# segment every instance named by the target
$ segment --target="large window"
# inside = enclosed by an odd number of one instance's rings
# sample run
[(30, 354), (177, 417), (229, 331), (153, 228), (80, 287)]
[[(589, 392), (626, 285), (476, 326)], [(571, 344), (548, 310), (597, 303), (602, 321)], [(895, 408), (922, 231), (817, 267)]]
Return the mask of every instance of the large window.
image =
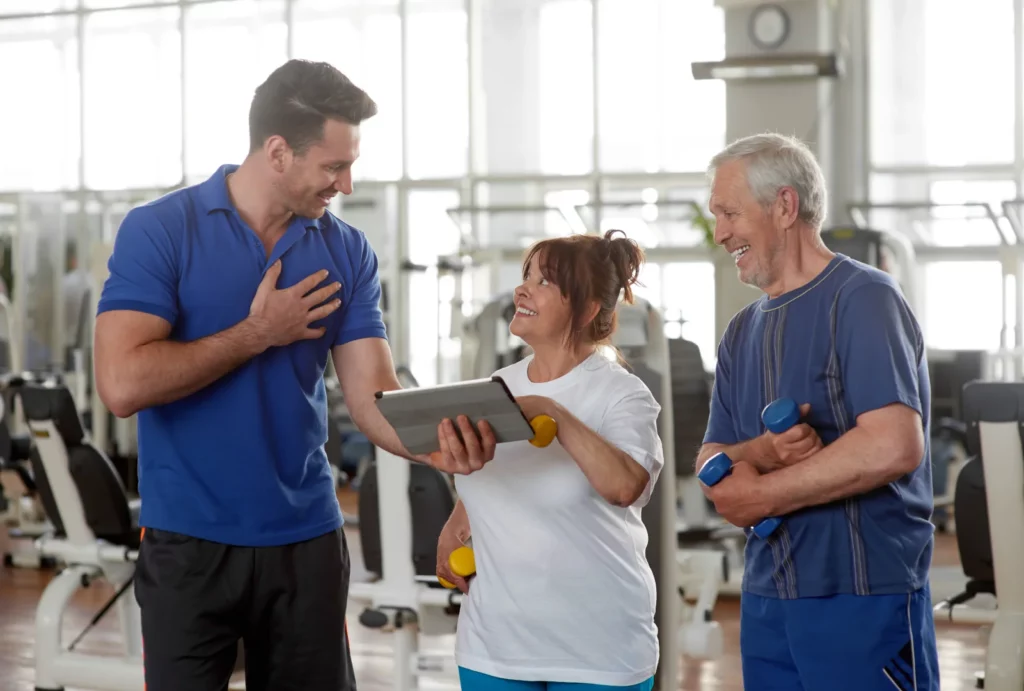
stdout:
[(941, 261), (924, 264), (925, 313), (924, 317), (925, 339), (929, 347), (941, 349), (999, 349), (1003, 322), (1003, 277), (1001, 265), (998, 261)]
[(98, 9), (118, 7), (125, 7), (135, 5), (142, 5), (153, 4), (159, 0), (82, 0), (82, 7), (89, 9)]
[(3, 0), (0, 4), (0, 17), (7, 15), (18, 15), (28, 13), (40, 13), (74, 9), (78, 6), (78, 0)]
[(347, 75), (356, 85), (365, 90), (378, 106), (378, 113), (361, 126), (361, 155), (353, 171), (355, 178), (374, 179), (397, 179), (402, 176), (401, 25), (397, 0), (346, 2), (340, 12), (337, 0), (296, 0), (292, 13), (294, 23), (292, 37), (293, 57), (327, 61)]
[(0, 65), (17, 67), (0, 68), (0, 93), (6, 94), (5, 104), (0, 107), (0, 131), (5, 132), (3, 162), (0, 166), (0, 190), (52, 190), (77, 187), (79, 183), (78, 169), (80, 146), (80, 131), (78, 44), (75, 19), (67, 17), (0, 21)]
[[(493, 0), (475, 5), (471, 27), (464, 0), (228, 0), (177, 4), (144, 0), (5, 0), (0, 3), (0, 59), (22, 67), (0, 74), (0, 89), (23, 95), (37, 107), (5, 110), (0, 116), (6, 132), (19, 132), (0, 177), (0, 189), (157, 188), (204, 180), (220, 164), (242, 161), (248, 150), (248, 110), (256, 87), (290, 56), (329, 61), (366, 89), (379, 105), (379, 113), (363, 126), (363, 155), (354, 172), (358, 179), (384, 180), (458, 178), (469, 174), (471, 104), (476, 128), (473, 140), (480, 173), (575, 175), (598, 171), (699, 171), (725, 138), (724, 84), (693, 81), (688, 63), (724, 54), (724, 15), (712, 0), (548, 0), (533, 3)], [(4, 13), (80, 10), (66, 15), (4, 20)], [(470, 83), (470, 32), (480, 70)], [(594, 7), (600, 24), (595, 64)], [(85, 39), (78, 66), (80, 25)], [(595, 103), (595, 70), (601, 103)], [(594, 132), (596, 109), (601, 131)]]
[[(459, 245), (507, 245), (513, 258), (472, 280), (476, 304), (519, 280), (518, 252), (535, 239), (596, 228), (599, 211), (589, 200), (621, 172), (697, 172), (723, 144), (726, 120), (724, 84), (692, 80), (690, 62), (723, 57), (725, 40), (723, 13), (714, 0), (393, 0), (0, 0), (0, 64), (18, 67), (0, 71), (0, 90), (14, 96), (13, 107), (0, 108), (0, 126), (7, 135), (0, 191), (56, 191), (71, 199), (79, 189), (131, 191), (126, 199), (148, 199), (176, 186), (204, 181), (222, 164), (242, 162), (249, 150), (248, 114), (256, 87), (290, 57), (331, 62), (372, 96), (380, 110), (362, 126), (361, 156), (353, 171), (366, 200), (382, 189), (408, 201), (407, 213), (392, 219), (419, 262), (429, 264)], [(414, 274), (410, 294), (392, 297), (407, 302), (410, 323), (392, 325), (396, 339), (404, 338), (424, 382), (450, 378), (457, 345), (448, 338), (450, 319), (445, 307), (455, 284), (443, 276)], [(622, 221), (636, 238), (665, 245), (677, 238), (642, 215)], [(673, 275), (701, 275), (695, 265), (652, 272), (652, 280), (674, 294), (692, 290)], [(469, 189), (475, 206), (498, 205), (506, 209), (469, 214), (454, 224), (447, 213)], [(682, 332), (703, 340), (704, 316), (690, 313)]]
[(957, 2), (936, 2), (932, 0), (873, 0), (870, 7), (871, 156), (876, 165), (956, 165), (1011, 163), (1014, 157), (1014, 92), (1020, 85), (1014, 85), (1014, 0), (977, 0), (968, 6)]
[[(162, 8), (98, 13), (86, 15), (84, 37), (84, 135), (85, 186), (96, 189), (115, 189), (169, 186), (179, 183), (182, 177), (181, 39), (178, 8)], [(222, 83), (231, 84), (226, 77)]]
[(450, 275), (439, 278), (436, 266), (439, 254), (452, 253), (458, 248), (458, 228), (448, 217), (448, 210), (459, 205), (460, 194), (453, 190), (414, 190), (409, 193), (409, 257), (412, 262), (429, 266), (426, 272), (410, 272), (409, 277), (408, 312), (409, 316), (410, 360), (409, 367), (421, 385), (429, 385), (458, 379), (458, 347), (449, 337), (451, 333), (451, 301), (455, 288), (455, 277)]
[(458, 177), (467, 174), (469, 137), (469, 84), (467, 20), (462, 0), (418, 0), (410, 3), (407, 24), (408, 137), (407, 150), (409, 176), (416, 178), (431, 178)]
[(594, 110), (592, 5), (590, 0), (553, 0), (541, 6), (539, 20), (539, 56), (534, 68), (539, 81), (539, 99), (528, 103), (536, 111), (534, 116), (539, 122), (539, 169), (546, 174), (578, 174), (590, 171), (593, 167)]
[(285, 22), (285, 4), (283, 0), (236, 0), (232, 2), (200, 4), (188, 8), (185, 19), (186, 119), (186, 162), (189, 182), (197, 182), (209, 176), (218, 166), (228, 163), (241, 163), (249, 150), (248, 112), (255, 89), (270, 73), (287, 59), (287, 28)]
[(598, 47), (600, 168), (608, 170), (655, 172), (665, 170), (702, 171), (711, 156), (725, 144), (725, 91), (722, 82), (694, 82), (689, 66), (692, 61), (719, 59), (724, 56), (725, 30), (721, 9), (715, 7), (713, 0), (598, 0)]
[(644, 299), (662, 311), (665, 322), (665, 333), (668, 338), (683, 338), (696, 344), (700, 349), (705, 368), (710, 371), (714, 369), (717, 353), (717, 344), (715, 338), (715, 271), (713, 263), (704, 261), (663, 263), (647, 263), (641, 271), (640, 284), (635, 290), (637, 297)]

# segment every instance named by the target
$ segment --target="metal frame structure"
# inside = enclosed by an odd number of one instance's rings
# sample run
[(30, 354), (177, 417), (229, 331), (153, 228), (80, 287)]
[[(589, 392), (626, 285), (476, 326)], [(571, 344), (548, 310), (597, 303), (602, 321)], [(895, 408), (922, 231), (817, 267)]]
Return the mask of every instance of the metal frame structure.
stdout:
[[(870, 161), (865, 177), (875, 174), (891, 175), (895, 177), (922, 177), (929, 181), (942, 180), (974, 180), (985, 181), (1001, 179), (1014, 181), (1017, 188), (1017, 197), (1024, 197), (1024, 0), (1013, 0), (1014, 58), (1014, 126), (1013, 161), (1008, 164), (971, 164), (959, 166), (931, 165), (877, 165)], [(870, 85), (865, 90), (865, 97), (859, 105), (866, 132), (864, 145), (870, 147), (872, 141), (870, 109)], [(865, 2), (863, 10), (868, 16), (874, 3)], [(864, 179), (864, 189), (869, 189), (869, 180)], [(869, 50), (867, 60), (871, 59), (873, 52)], [(869, 15), (866, 23), (870, 26), (871, 20)]]
[[(461, 4), (467, 17), (469, 131), (466, 152), (466, 175), (452, 178), (417, 179), (409, 175), (409, 141), (410, 128), (408, 68), (410, 59), (407, 17), (413, 12), (430, 11), (430, 5), (416, 0), (394, 0), (393, 4), (359, 11), (397, 14), (401, 20), (402, 172), (400, 178), (388, 180), (357, 180), (357, 188), (372, 195), (384, 188), (397, 190), (397, 227), (394, 248), (398, 258), (408, 257), (409, 193), (419, 190), (452, 190), (459, 193), (462, 205), (476, 206), (487, 185), (529, 184), (554, 189), (587, 189), (594, 203), (599, 203), (606, 189), (617, 186), (660, 187), (669, 184), (703, 188), (705, 179), (702, 171), (678, 173), (610, 173), (602, 170), (600, 137), (593, 137), (593, 171), (582, 175), (484, 174), (480, 153), (484, 113), (480, 105), (481, 61), (481, 18), (488, 0), (454, 0), (443, 4), (447, 8)], [(233, 3), (241, 0), (157, 0), (144, 4), (128, 4), (106, 7), (86, 7), (86, 0), (65, 0), (64, 4), (77, 6), (49, 12), (28, 12), (0, 14), (0, 22), (41, 17), (77, 17), (78, 63), (83, 64), (85, 36), (84, 17), (102, 13), (140, 11), (175, 8), (180, 10), (178, 25), (183, 59), (188, 49), (186, 11), (196, 6)], [(408, 310), (404, 299), (393, 299), (392, 304), (392, 345), (397, 362), (409, 362)], [(591, 0), (593, 71), (592, 84), (594, 103), (598, 103), (601, 89), (600, 54), (600, 0)], [(101, 192), (85, 186), (84, 118), (80, 118), (78, 165), (79, 189), (65, 190), (62, 194), (77, 193), (84, 199)], [(383, 268), (393, 296), (408, 296), (408, 277), (396, 261)], [(294, 9), (298, 0), (282, 0), (288, 57), (294, 56)], [(182, 127), (182, 185), (186, 184), (187, 165), (185, 139), (188, 133)], [(85, 88), (83, 70), (79, 69), (79, 113), (84, 112)], [(187, 74), (185, 70), (181, 77), (183, 119), (188, 106), (184, 97)], [(595, 106), (593, 116), (594, 133), (599, 132), (600, 114)], [(339, 14), (346, 14), (345, 3), (339, 0)], [(355, 202), (361, 197), (358, 192), (349, 201)], [(68, 223), (69, 232), (75, 233), (74, 224)], [(156, 194), (167, 190), (149, 190)]]
[[(41, 555), (55, 559), (66, 566), (47, 586), (40, 597), (35, 616), (35, 688), (40, 691), (61, 690), (68, 686), (110, 691), (130, 691), (144, 687), (141, 616), (132, 585), (139, 550), (113, 544), (97, 538), (88, 522), (80, 489), (71, 475), (68, 450), (54, 418), (27, 420), (65, 531), (63, 536), (47, 535), (37, 539), (36, 546)], [(122, 634), (121, 649), (118, 656), (96, 656), (73, 651), (63, 636), (64, 615), (72, 598), (84, 587), (96, 579), (106, 580), (121, 593), (115, 604)]]
[[(466, 176), (420, 180), (409, 176), (409, 141), (410, 127), (408, 68), (410, 58), (407, 18), (411, 12), (429, 11), (429, 6), (416, 0), (394, 0), (394, 4), (359, 11), (397, 13), (401, 21), (402, 164), (400, 178), (389, 180), (358, 180), (360, 189), (373, 194), (383, 188), (397, 192), (395, 256), (408, 257), (409, 194), (418, 190), (445, 189), (459, 193), (462, 207), (481, 207), (486, 185), (533, 185), (547, 189), (587, 189), (596, 214), (592, 224), (599, 227), (601, 210), (608, 189), (614, 187), (663, 187), (669, 184), (702, 189), (706, 183), (703, 172), (615, 173), (604, 170), (600, 137), (601, 112), (595, 106), (592, 118), (595, 135), (592, 147), (592, 171), (579, 175), (484, 175), (481, 152), (484, 112), (479, 98), (482, 75), (482, 18), (489, 0), (452, 0), (443, 4), (445, 8), (461, 5), (466, 15), (468, 74), (467, 84), (469, 129), (466, 150)], [(885, 166), (868, 164), (859, 183), (866, 190), (872, 174), (938, 179), (1013, 179), (1020, 197), (1024, 197), (1024, 79), (1020, 78), (1024, 63), (1024, 0), (1014, 0), (1015, 59), (1016, 73), (1014, 120), (1015, 124), (1014, 163), (1007, 165), (973, 165), (960, 167), (924, 166)], [(155, 0), (150, 3), (88, 8), (85, 0), (63, 0), (68, 9), (0, 15), (0, 22), (38, 17), (77, 17), (79, 65), (84, 54), (85, 32), (83, 18), (94, 14), (166, 8), (179, 8), (179, 30), (184, 60), (188, 33), (186, 9), (216, 3), (227, 4), (241, 0)], [(411, 345), (407, 299), (392, 299), (393, 346), (397, 361), (408, 363)], [(601, 42), (601, 0), (591, 0), (592, 57), (595, 67), (591, 78), (594, 103), (599, 103), (602, 89)], [(400, 269), (399, 262), (391, 262), (385, 268), (392, 295), (406, 297), (409, 293), (408, 275)], [(297, 0), (282, 0), (288, 55), (295, 55), (294, 16)], [(871, 142), (869, 85), (865, 74), (863, 98), (858, 98), (859, 117), (864, 123), (864, 147)], [(78, 151), (79, 194), (86, 195), (84, 150)], [(967, 253), (997, 259), (995, 250), (970, 248)], [(185, 139), (188, 133), (182, 128), (182, 170), (187, 172)], [(693, 249), (693, 259), (707, 259), (711, 254), (698, 247)], [(79, 70), (80, 113), (85, 91), (83, 72)], [(80, 147), (84, 147), (84, 119), (80, 119)], [(917, 255), (928, 260), (930, 248), (921, 247)], [(183, 95), (188, 77), (187, 71), (181, 77)], [(188, 107), (183, 96), (181, 103), (183, 117)], [(1022, 251), (1016, 247), (1011, 253), (1018, 256)], [(855, 44), (870, 43), (859, 37)], [(347, 12), (339, 1), (339, 13)], [(74, 223), (67, 226), (74, 233)], [(862, 12), (871, 13), (867, 5)], [(865, 20), (863, 30), (871, 23)]]

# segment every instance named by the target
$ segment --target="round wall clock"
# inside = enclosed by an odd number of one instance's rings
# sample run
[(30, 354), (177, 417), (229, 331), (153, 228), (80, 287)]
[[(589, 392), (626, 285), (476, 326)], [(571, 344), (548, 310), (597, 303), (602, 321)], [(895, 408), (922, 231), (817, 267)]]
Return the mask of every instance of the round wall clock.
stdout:
[(788, 13), (778, 4), (768, 3), (757, 6), (751, 13), (748, 28), (748, 33), (751, 40), (757, 47), (763, 50), (773, 50), (779, 48), (787, 40), (790, 29), (790, 21)]

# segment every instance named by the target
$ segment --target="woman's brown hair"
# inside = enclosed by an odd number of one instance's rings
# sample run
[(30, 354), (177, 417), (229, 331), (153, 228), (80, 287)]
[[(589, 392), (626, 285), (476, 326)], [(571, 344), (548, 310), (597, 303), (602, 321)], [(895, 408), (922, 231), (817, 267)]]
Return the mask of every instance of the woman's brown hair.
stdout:
[[(579, 234), (540, 241), (530, 249), (522, 266), (525, 279), (533, 258), (537, 255), (544, 278), (559, 287), (561, 293), (569, 302), (572, 318), (568, 341), (569, 347), (575, 347), (581, 343), (602, 345), (608, 343), (616, 328), (617, 322), (616, 308), (620, 294), (625, 302), (633, 303), (632, 285), (638, 284), (639, 273), (644, 260), (643, 250), (621, 230), (610, 230), (602, 236)], [(598, 308), (596, 315), (588, 320), (595, 304)]]

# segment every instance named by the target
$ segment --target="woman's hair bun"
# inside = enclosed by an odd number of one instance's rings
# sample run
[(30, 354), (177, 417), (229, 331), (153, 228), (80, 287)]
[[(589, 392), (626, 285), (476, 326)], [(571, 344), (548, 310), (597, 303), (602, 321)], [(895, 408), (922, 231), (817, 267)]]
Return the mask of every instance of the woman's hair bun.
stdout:
[(622, 229), (610, 229), (604, 235), (604, 241), (608, 243), (609, 257), (616, 270), (621, 290), (623, 291), (623, 299), (627, 302), (633, 302), (632, 286), (639, 282), (639, 274), (645, 258), (644, 253), (635, 240), (630, 239)]

